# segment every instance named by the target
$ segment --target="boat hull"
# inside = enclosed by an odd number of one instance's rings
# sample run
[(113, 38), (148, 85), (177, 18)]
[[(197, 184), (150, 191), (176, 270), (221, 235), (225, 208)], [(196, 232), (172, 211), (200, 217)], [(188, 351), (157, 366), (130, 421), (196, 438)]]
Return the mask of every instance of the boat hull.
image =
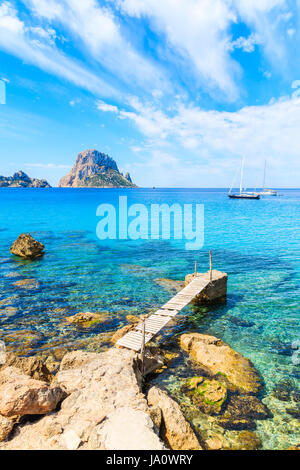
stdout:
[(229, 194), (228, 197), (232, 199), (256, 199), (256, 200), (260, 199), (260, 195), (233, 195)]

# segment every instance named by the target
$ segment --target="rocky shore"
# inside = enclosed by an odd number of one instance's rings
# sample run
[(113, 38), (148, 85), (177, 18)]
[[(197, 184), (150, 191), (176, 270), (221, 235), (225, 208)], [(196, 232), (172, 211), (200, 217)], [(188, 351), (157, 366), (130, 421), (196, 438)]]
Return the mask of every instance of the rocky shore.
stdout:
[[(178, 356), (178, 352), (173, 354), (154, 345), (147, 348), (145, 359), (145, 371), (146, 377), (142, 377), (139, 355), (130, 350), (113, 347), (102, 353), (91, 353), (83, 351), (75, 351), (65, 354), (59, 364), (52, 368), (50, 363), (37, 357), (21, 358), (9, 353), (5, 364), (0, 369), (0, 449), (102, 449), (110, 450), (135, 449), (158, 450), (171, 449), (178, 450), (257, 449), (261, 447), (261, 442), (255, 431), (257, 420), (269, 419), (272, 413), (261, 401), (258, 395), (263, 386), (261, 378), (251, 362), (218, 338), (198, 333), (181, 334), (178, 344), (183, 354), (187, 354), (202, 374), (183, 378), (181, 390), (187, 401), (184, 407), (153, 380), (170, 365), (170, 360)], [(78, 314), (66, 321), (90, 322), (101, 319), (91, 314)], [(112, 341), (126, 333), (136, 319), (130, 317), (128, 326), (116, 332)], [(191, 413), (196, 413), (202, 424), (198, 430), (192, 423)]]

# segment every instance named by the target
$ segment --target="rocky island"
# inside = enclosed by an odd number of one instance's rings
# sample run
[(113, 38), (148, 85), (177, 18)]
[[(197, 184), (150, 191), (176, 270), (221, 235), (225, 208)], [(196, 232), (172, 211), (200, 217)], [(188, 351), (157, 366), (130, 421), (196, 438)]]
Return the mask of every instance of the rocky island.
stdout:
[(0, 187), (7, 187), (30, 188), (49, 188), (51, 187), (47, 181), (43, 179), (42, 180), (33, 178), (30, 178), (27, 174), (22, 171), (19, 171), (15, 173), (10, 177), (8, 177), (0, 176)]
[(75, 164), (71, 171), (59, 181), (58, 187), (74, 187), (109, 188), (134, 188), (137, 186), (132, 183), (131, 176), (127, 172), (124, 176), (119, 170), (117, 164), (110, 156), (93, 149), (79, 153), (76, 159)]

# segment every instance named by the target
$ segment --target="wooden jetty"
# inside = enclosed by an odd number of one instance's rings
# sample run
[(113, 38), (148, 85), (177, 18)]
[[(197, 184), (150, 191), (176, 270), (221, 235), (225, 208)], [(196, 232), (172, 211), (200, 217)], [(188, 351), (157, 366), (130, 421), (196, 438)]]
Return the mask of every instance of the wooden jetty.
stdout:
[(145, 344), (152, 340), (160, 331), (164, 327), (169, 323), (171, 319), (175, 316), (185, 307), (193, 301), (196, 303), (201, 303), (204, 301), (211, 301), (226, 297), (227, 291), (227, 274), (211, 269), (206, 273), (197, 273), (195, 268), (195, 272), (186, 276), (185, 281), (186, 286), (159, 309), (139, 324), (131, 331), (122, 337), (116, 344), (119, 347), (124, 347), (138, 352), (143, 350)]

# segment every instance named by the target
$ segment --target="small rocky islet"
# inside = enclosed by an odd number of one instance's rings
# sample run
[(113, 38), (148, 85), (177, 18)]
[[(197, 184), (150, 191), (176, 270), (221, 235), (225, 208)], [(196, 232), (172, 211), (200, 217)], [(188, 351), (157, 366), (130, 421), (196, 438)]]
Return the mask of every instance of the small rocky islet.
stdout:
[[(37, 448), (52, 449), (143, 449), (177, 449), (182, 450), (257, 449), (263, 446), (256, 432), (257, 422), (272, 418), (272, 412), (261, 400), (263, 389), (262, 379), (251, 362), (218, 338), (200, 333), (188, 333), (180, 334), (174, 344), (152, 345), (146, 351), (146, 382), (141, 379), (138, 354), (111, 346), (141, 319), (141, 315), (127, 315), (127, 324), (117, 331), (95, 335), (94, 342), (98, 351), (102, 341), (106, 345), (106, 351), (97, 353), (78, 350), (70, 353), (65, 346), (57, 356), (41, 352), (41, 356), (21, 357), (9, 352), (6, 363), (0, 370), (0, 382), (1, 396), (9, 399), (0, 400), (0, 448), (7, 449)], [(164, 373), (175, 358), (184, 354), (198, 367), (197, 375), (185, 376), (181, 381), (181, 392), (187, 399), (185, 407), (152, 379)], [(99, 323), (105, 323), (109, 316), (109, 312), (79, 312), (65, 318), (65, 324), (71, 327), (92, 328)], [(295, 419), (299, 418), (299, 409), (295, 404), (299, 393), (291, 384), (286, 393), (286, 384), (278, 384), (272, 395), (288, 404), (287, 412)], [(171, 292), (179, 289), (179, 282), (166, 279), (155, 279), (156, 283)], [(124, 439), (123, 420), (130, 421), (131, 434)], [(201, 424), (200, 428), (192, 425), (195, 412)], [(89, 346), (93, 349), (91, 339), (80, 345), (85, 349)], [(96, 402), (92, 383), (99, 388)], [(22, 399), (29, 394), (33, 398), (29, 402)], [(94, 373), (99, 367), (102, 372)]]

